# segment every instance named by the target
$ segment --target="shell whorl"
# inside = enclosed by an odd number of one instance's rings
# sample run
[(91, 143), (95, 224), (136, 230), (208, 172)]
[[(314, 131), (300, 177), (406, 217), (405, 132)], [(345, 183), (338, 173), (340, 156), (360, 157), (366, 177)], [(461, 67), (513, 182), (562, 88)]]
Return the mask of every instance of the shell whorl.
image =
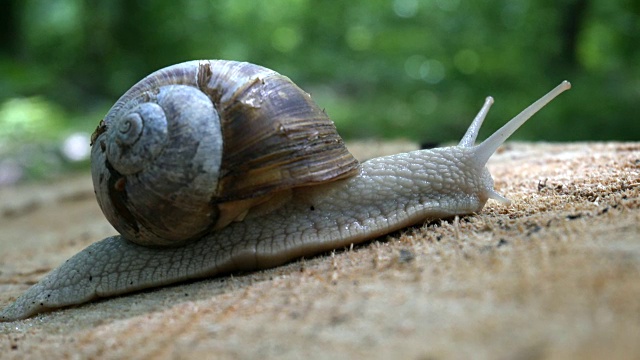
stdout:
[[(118, 172), (124, 175), (137, 173), (144, 168), (146, 162), (154, 160), (160, 153), (167, 138), (167, 120), (164, 111), (159, 105), (152, 103), (142, 103), (131, 112), (116, 120), (111, 127), (107, 129), (107, 157)], [(147, 139), (144, 143), (141, 139)]]
[(151, 74), (135, 85), (116, 102), (94, 134), (92, 153), (92, 174), (98, 202), (108, 220), (127, 239), (145, 245), (177, 245), (224, 226), (229, 222), (241, 220), (251, 208), (269, 201), (287, 189), (327, 182), (354, 175), (358, 172), (359, 164), (346, 149), (332, 122), (307, 94), (285, 77), (273, 71), (253, 64), (228, 61), (192, 61), (171, 66)]

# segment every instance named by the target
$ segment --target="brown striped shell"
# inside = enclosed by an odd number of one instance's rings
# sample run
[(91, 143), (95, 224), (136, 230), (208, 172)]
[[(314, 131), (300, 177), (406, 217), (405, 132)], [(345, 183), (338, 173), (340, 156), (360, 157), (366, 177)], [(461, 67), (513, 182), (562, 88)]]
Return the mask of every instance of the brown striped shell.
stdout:
[(145, 245), (177, 245), (223, 227), (233, 221), (241, 221), (249, 211), (267, 212), (285, 201), (292, 188), (323, 183), (356, 175), (360, 165), (346, 149), (332, 121), (311, 99), (309, 95), (284, 76), (273, 71), (253, 64), (230, 61), (192, 61), (158, 70), (136, 84), (117, 101), (97, 128), (92, 138), (92, 176), (98, 202), (107, 219), (128, 240)]

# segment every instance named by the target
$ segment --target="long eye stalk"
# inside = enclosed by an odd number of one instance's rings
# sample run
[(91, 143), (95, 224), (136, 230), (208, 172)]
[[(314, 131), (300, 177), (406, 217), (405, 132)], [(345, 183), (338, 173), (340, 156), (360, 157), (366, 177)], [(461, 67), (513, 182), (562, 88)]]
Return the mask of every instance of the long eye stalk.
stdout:
[[(548, 93), (532, 104), (477, 146), (476, 153), (476, 160), (478, 164), (484, 166), (489, 159), (497, 149), (507, 139), (522, 125), (537, 112), (561, 93), (571, 88), (571, 84), (565, 80)], [(476, 137), (482, 122), (488, 111), (493, 99), (489, 97), (480, 111), (462, 140), (460, 144), (464, 146), (471, 146)]]

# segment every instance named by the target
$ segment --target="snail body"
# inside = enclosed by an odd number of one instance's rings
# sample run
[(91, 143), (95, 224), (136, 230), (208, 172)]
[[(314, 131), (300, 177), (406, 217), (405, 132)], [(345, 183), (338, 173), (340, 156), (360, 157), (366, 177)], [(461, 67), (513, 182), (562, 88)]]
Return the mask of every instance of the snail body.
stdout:
[[(121, 234), (96, 242), (74, 256), (29, 289), (12, 304), (0, 312), (0, 322), (21, 319), (46, 310), (86, 302), (90, 300), (237, 270), (250, 270), (276, 266), (296, 258), (365, 241), (426, 220), (479, 212), (489, 198), (509, 202), (495, 191), (486, 163), (495, 150), (524, 122), (556, 96), (571, 86), (565, 81), (526, 109), (479, 145), (475, 145), (476, 136), (493, 100), (490, 96), (457, 146), (421, 150), (372, 159), (360, 164), (347, 152), (333, 124), (308, 96), (288, 79), (272, 71), (252, 64), (224, 61), (193, 61), (160, 70), (139, 82), (116, 103), (93, 135), (92, 172), (98, 200), (106, 216)], [(180, 121), (201, 123), (195, 129), (191, 127), (172, 129), (172, 118), (160, 119), (161, 126), (146, 125), (140, 119), (158, 119), (156, 104), (169, 113), (191, 112)], [(184, 143), (184, 136), (191, 136), (197, 144), (204, 141), (196, 135), (212, 132), (213, 142), (186, 150), (160, 148), (158, 141), (177, 136), (177, 144)], [(157, 171), (152, 177), (159, 177), (163, 169), (181, 166), (185, 159), (201, 163), (189, 162), (184, 170), (159, 179), (144, 177), (141, 169)], [(150, 134), (154, 137), (130, 158), (123, 155), (135, 148), (135, 140)], [(197, 186), (195, 194), (171, 187), (184, 181)], [(217, 115), (219, 126), (198, 118), (202, 112)], [(264, 110), (273, 115), (275, 120), (244, 113)], [(196, 106), (184, 102), (195, 89)], [(274, 152), (259, 151), (256, 146), (265, 146)], [(174, 205), (175, 198), (184, 198), (184, 204)], [(126, 157), (123, 165), (113, 163)], [(168, 194), (157, 194), (168, 188)], [(227, 144), (227, 137), (236, 137)], [(291, 144), (277, 143), (291, 140)]]

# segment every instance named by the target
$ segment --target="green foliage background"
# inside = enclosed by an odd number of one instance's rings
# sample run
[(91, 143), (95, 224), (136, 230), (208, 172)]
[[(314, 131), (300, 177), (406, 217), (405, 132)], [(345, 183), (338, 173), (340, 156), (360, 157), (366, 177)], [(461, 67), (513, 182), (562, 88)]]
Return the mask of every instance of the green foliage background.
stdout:
[(459, 139), (488, 94), (497, 99), (481, 134), (482, 139), (563, 79), (571, 80), (574, 88), (550, 105), (514, 136), (519, 139), (557, 141), (610, 140), (639, 140), (640, 60), (640, 2), (632, 0), (505, 0), (486, 2), (463, 0), (367, 0), (339, 1), (317, 0), (222, 1), (130, 0), (94, 1), (68, 0), (3, 1), (0, 13), (0, 158), (22, 155), (18, 162), (31, 161), (31, 154), (43, 154), (32, 172), (45, 172), (49, 149), (75, 130), (90, 133), (114, 101), (138, 80), (158, 68), (192, 59), (234, 59), (257, 63), (285, 74), (309, 92), (334, 120), (344, 138), (406, 138), (423, 142), (441, 142)]

